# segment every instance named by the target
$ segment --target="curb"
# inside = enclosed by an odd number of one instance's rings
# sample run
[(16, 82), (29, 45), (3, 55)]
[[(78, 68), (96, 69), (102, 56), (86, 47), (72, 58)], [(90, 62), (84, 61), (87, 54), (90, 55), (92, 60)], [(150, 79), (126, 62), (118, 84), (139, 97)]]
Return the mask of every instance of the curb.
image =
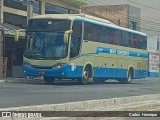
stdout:
[[(25, 106), (9, 108), (1, 108), (0, 111), (19, 111), (17, 112), (26, 111), (38, 112), (41, 111), (49, 111), (53, 112), (58, 111), (98, 111), (125, 111), (149, 111), (147, 110), (156, 111), (158, 107), (160, 111), (160, 94), (152, 94), (150, 95), (135, 96), (129, 97), (116, 98), (106, 99), (95, 100), (76, 102), (72, 102), (60, 104), (49, 104), (30, 106)], [(61, 116), (57, 117), (53, 117), (49, 118), (50, 117), (34, 118), (24, 118), (26, 119), (18, 118), (13, 118), (15, 117), (8, 119), (10, 118), (2, 119), (5, 120), (27, 120), (25, 119), (34, 120), (77, 120), (76, 117), (68, 117)], [(78, 117), (78, 120), (113, 120), (123, 120), (123, 117), (104, 117), (97, 117), (97, 118), (93, 116), (94, 117)], [(76, 112), (75, 115), (80, 115), (78, 114), (80, 113)], [(148, 119), (144, 119), (146, 120), (150, 120), (150, 118)], [(82, 114), (81, 114), (82, 116), (84, 115)]]
[(0, 84), (6, 83), (8, 81), (4, 80), (0, 80)]
[(156, 101), (160, 101), (160, 94), (151, 94), (151, 95), (133, 96), (129, 97), (115, 98), (107, 99), (93, 100), (77, 102), (71, 102), (60, 104), (46, 104), (42, 105), (26, 106), (17, 107), (5, 108), (0, 108), (0, 111), (8, 110), (19, 111), (76, 111), (74, 110), (78, 111), (91, 110), (101, 108), (101, 109), (104, 108), (107, 110), (110, 110), (116, 107), (117, 108), (119, 106), (131, 104), (135, 104), (149, 102)]

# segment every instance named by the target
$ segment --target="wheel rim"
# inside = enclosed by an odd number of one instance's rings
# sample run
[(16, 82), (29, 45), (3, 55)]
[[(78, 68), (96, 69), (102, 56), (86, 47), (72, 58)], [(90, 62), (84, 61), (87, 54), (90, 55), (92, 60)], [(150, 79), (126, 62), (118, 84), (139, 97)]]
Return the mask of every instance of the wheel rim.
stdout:
[(85, 71), (83, 73), (83, 78), (86, 80), (88, 80), (88, 73), (89, 72)]
[(132, 78), (132, 74), (129, 72), (128, 78), (128, 82), (131, 82)]

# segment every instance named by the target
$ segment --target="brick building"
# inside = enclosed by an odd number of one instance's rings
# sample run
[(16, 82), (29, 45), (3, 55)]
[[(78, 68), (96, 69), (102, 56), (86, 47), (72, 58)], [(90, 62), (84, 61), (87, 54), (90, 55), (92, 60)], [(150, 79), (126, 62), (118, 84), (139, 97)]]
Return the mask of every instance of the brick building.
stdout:
[(128, 5), (107, 5), (103, 6), (85, 6), (81, 7), (81, 12), (84, 13), (99, 17), (106, 19), (112, 22), (117, 25), (119, 25), (119, 26), (128, 28), (133, 29), (139, 31), (140, 31), (140, 8), (135, 7)]

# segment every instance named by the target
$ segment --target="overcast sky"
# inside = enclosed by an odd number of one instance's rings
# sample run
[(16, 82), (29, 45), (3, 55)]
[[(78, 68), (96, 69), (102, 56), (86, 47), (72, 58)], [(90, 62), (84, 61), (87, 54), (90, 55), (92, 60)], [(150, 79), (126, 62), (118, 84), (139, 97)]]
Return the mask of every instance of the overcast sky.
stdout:
[[(133, 6), (138, 7), (141, 9), (141, 27), (145, 28), (146, 29), (150, 29), (146, 32), (153, 35), (157, 35), (160, 34), (160, 9), (159, 4), (160, 6), (160, 0), (90, 0), (90, 4), (95, 5), (111, 5), (124, 4), (128, 4)], [(151, 23), (147, 23), (143, 20), (146, 20), (150, 22)], [(144, 6), (149, 6), (147, 7)], [(146, 30), (141, 30), (144, 31)], [(136, 3), (133, 3), (134, 2)], [(139, 4), (136, 4), (137, 3)], [(151, 31), (152, 30), (154, 31)]]

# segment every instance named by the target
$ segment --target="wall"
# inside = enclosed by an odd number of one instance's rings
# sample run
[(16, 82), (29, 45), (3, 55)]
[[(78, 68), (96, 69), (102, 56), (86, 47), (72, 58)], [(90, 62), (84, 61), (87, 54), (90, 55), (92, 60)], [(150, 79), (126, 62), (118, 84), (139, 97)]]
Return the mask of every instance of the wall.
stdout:
[(81, 7), (81, 11), (84, 13), (93, 15), (94, 16), (101, 17), (106, 19), (122, 27), (128, 27), (128, 6), (126, 5), (112, 5), (110, 6), (87, 6)]
[(128, 28), (132, 29), (133, 27), (132, 21), (133, 22), (137, 23), (136, 24), (136, 29), (134, 30), (140, 31), (140, 8), (139, 8), (132, 6), (128, 6), (128, 16), (129, 14), (128, 21)]

